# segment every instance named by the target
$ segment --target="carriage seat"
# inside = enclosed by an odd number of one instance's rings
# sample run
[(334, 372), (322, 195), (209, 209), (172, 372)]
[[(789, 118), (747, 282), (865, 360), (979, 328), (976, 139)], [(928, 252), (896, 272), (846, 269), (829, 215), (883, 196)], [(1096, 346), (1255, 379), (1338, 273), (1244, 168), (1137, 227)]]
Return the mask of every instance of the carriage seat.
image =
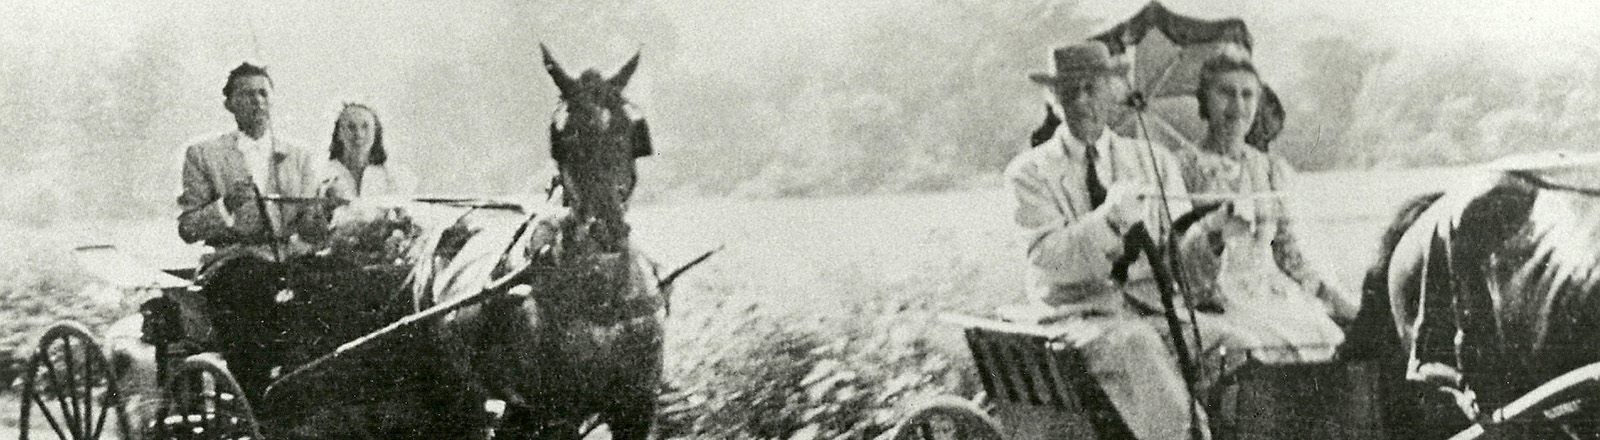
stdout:
[(1007, 306), (998, 311), (1003, 320), (956, 315), (942, 315), (940, 320), (961, 326), (986, 396), (996, 418), (1002, 420), (1003, 438), (1018, 440), (1062, 438), (1132, 438), (1103, 391), (1088, 373), (1082, 354), (1065, 341), (1095, 338), (1100, 328), (1089, 321), (1072, 319), (1049, 307)]
[[(1076, 316), (1050, 307), (1010, 306), (997, 310), (1001, 320), (949, 315), (940, 317), (943, 321), (961, 326), (988, 401), (993, 405), (996, 418), (1017, 422), (1003, 425), (1009, 439), (1081, 438), (1126, 438), (1127, 430), (1105, 394), (1087, 370), (1084, 357), (1068, 341), (1097, 337), (1103, 327), (1094, 320), (1072, 319)], [(1212, 433), (1239, 438), (1376, 438), (1381, 427), (1376, 418), (1378, 401), (1374, 400), (1376, 366), (1365, 363), (1325, 360), (1318, 362), (1291, 364), (1249, 363), (1221, 379), (1208, 396), (1201, 396), (1212, 413)]]

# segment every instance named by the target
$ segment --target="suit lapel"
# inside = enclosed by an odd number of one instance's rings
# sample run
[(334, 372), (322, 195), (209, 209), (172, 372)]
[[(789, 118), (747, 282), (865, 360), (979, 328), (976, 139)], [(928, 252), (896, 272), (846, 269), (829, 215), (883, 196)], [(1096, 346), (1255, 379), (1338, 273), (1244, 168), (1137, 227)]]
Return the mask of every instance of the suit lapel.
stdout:
[(1057, 139), (1045, 147), (1056, 149), (1059, 153), (1060, 163), (1052, 168), (1060, 172), (1058, 179), (1061, 195), (1067, 202), (1073, 212), (1069, 213), (1073, 217), (1085, 214), (1091, 210), (1091, 204), (1086, 183), (1086, 163), (1076, 159), (1065, 151), (1066, 146), (1065, 141), (1061, 136), (1065, 136), (1066, 130), (1057, 131)]
[(219, 143), (218, 157), (220, 161), (219, 167), (222, 171), (221, 176), (226, 181), (218, 182), (218, 190), (225, 194), (228, 189), (237, 182), (252, 182), (243, 154), (238, 148), (237, 143), (238, 139), (236, 135), (230, 134), (224, 136)]
[(1113, 180), (1120, 180), (1127, 179), (1131, 182), (1144, 180), (1145, 173), (1140, 169), (1141, 155), (1136, 149), (1132, 151), (1123, 151), (1129, 147), (1123, 144), (1117, 137), (1107, 132), (1108, 140), (1104, 153), (1107, 158), (1108, 177), (1103, 182), (1109, 187)]

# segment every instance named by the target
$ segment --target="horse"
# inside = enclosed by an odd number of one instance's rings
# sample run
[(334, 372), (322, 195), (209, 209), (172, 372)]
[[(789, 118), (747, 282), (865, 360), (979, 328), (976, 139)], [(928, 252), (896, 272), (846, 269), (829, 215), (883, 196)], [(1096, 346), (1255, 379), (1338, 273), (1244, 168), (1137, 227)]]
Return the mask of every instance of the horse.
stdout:
[[(1406, 206), (1389, 229), (1379, 261), (1369, 270), (1365, 288), (1369, 312), (1357, 321), (1381, 321), (1386, 308), (1394, 333), (1374, 335), (1372, 344), (1389, 347), (1406, 358), (1394, 370), (1407, 372), (1413, 382), (1427, 379), (1464, 397), (1470, 388), (1480, 409), (1497, 409), (1559, 375), (1600, 360), (1600, 333), (1592, 331), (1600, 322), (1600, 296), (1595, 295), (1600, 281), (1600, 199), (1591, 164), (1568, 161), (1564, 165), (1506, 166), (1443, 193), (1420, 196)], [(1424, 404), (1413, 395), (1390, 395), (1391, 400), (1409, 404), (1389, 408), (1400, 420), (1419, 413), (1458, 429), (1478, 412), (1464, 401), (1453, 417), (1440, 415), (1440, 406)], [(1524, 424), (1517, 438), (1562, 437), (1562, 429), (1594, 433), (1595, 408), (1584, 407), (1561, 424)], [(1431, 364), (1460, 374), (1424, 376), (1422, 366)], [(1406, 438), (1442, 437), (1443, 429)]]
[[(210, 309), (228, 311), (212, 318), (224, 356), (251, 396), (272, 435), (289, 438), (461, 438), (483, 428), (500, 438), (582, 438), (585, 427), (607, 424), (616, 439), (642, 439), (652, 436), (662, 369), (663, 320), (673, 279), (705, 257), (666, 274), (632, 244), (625, 211), (638, 177), (634, 160), (652, 154), (646, 122), (629, 115), (621, 92), (638, 66), (637, 54), (610, 78), (590, 70), (573, 79), (541, 45), (546, 69), (559, 89), (564, 117), (550, 123), (551, 151), (563, 190), (561, 207), (473, 208), (457, 216), (455, 208), (405, 200), (359, 203), (344, 208), (335, 219), (329, 253), (276, 262), (242, 260), (221, 266), (217, 287), (206, 290)], [(493, 299), (457, 309), (419, 327), (375, 341), (331, 368), (311, 368), (260, 393), (274, 373), (270, 366), (295, 367), (404, 315), (485, 292), (492, 285), (517, 286), (494, 293)], [(155, 396), (151, 351), (129, 330), (115, 357), (121, 379), (139, 382), (146, 395)]]
[(550, 154), (557, 164), (563, 208), (537, 214), (527, 221), (453, 226), (435, 244), (436, 263), (416, 279), (421, 305), (440, 304), (481, 292), (489, 279), (507, 279), (521, 295), (506, 295), (444, 315), (433, 327), (436, 340), (461, 385), (464, 404), (500, 402), (505, 408), (488, 420), (499, 438), (581, 438), (585, 428), (606, 424), (617, 439), (642, 439), (652, 436), (661, 376), (666, 295), (658, 267), (632, 245), (625, 213), (638, 176), (634, 160), (652, 154), (645, 122), (628, 114), (621, 92), (638, 66), (638, 53), (609, 78), (591, 69), (574, 78), (567, 73), (541, 44), (544, 66), (560, 92), (561, 111), (550, 125)]

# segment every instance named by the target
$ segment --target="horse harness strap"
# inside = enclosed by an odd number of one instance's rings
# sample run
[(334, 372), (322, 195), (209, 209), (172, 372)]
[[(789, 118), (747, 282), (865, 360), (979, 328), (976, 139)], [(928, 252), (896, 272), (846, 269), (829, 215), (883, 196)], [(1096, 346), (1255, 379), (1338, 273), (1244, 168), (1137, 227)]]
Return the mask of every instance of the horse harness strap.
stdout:
[(1519, 171), (1512, 171), (1507, 173), (1528, 181), (1535, 187), (1541, 189), (1567, 192), (1571, 192), (1593, 197), (1600, 197), (1600, 189), (1581, 187), (1553, 182), (1538, 176), (1531, 172)]

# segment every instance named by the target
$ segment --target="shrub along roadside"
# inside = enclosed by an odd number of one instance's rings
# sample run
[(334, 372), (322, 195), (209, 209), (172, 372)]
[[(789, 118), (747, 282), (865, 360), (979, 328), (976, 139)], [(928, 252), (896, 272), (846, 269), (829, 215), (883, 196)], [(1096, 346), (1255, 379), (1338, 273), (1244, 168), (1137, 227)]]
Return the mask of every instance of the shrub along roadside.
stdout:
[(969, 363), (964, 354), (947, 353), (929, 340), (932, 332), (952, 330), (929, 322), (926, 314), (910, 311), (881, 316), (863, 328), (841, 330), (835, 322), (766, 313), (756, 306), (732, 307), (723, 304), (712, 310), (698, 326), (678, 340), (671, 340), (660, 426), (663, 438), (871, 439), (892, 427), (898, 419), (900, 405), (923, 397), (943, 394), (970, 397), (979, 389), (969, 369), (957, 367)]
[(120, 318), (136, 313), (136, 306), (124, 300), (118, 292), (97, 288), (69, 253), (70, 247), (52, 240), (14, 231), (0, 232), (0, 384), (14, 385), (26, 361), (23, 356), (41, 333), (53, 323), (64, 320), (77, 321), (97, 330)]
[(986, 259), (933, 257), (892, 271), (855, 261), (838, 261), (836, 266), (818, 268), (816, 283), (775, 286), (772, 279), (748, 280), (714, 268), (680, 286), (667, 334), (666, 373), (659, 426), (661, 438), (754, 439), (872, 439), (888, 430), (900, 419), (902, 409), (927, 397), (945, 395), (972, 398), (982, 392), (959, 328), (936, 321), (937, 313), (953, 311), (979, 313), (1015, 299), (1004, 295), (983, 296), (984, 286), (996, 285), (987, 266), (1004, 263)]

